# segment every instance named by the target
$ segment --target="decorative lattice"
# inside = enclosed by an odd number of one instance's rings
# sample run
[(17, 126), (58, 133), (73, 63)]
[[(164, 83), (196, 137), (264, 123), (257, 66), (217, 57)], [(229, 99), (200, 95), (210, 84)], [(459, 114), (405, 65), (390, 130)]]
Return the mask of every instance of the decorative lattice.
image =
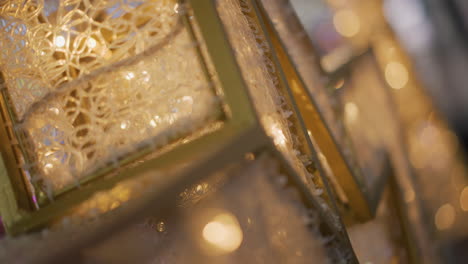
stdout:
[(26, 168), (31, 174), (32, 181), (43, 181), (51, 193), (80, 180), (94, 170), (109, 163), (116, 163), (118, 159), (144, 145), (161, 146), (174, 139), (186, 136), (218, 116), (219, 110), (217, 99), (200, 63), (194, 43), (187, 30), (180, 21), (179, 7), (175, 0), (120, 0), (106, 1), (78, 0), (22, 1), (4, 1), (0, 7), (0, 41), (2, 45), (0, 67), (5, 79), (6, 93), (16, 120), (16, 131), (23, 135), (23, 144), (28, 158)]

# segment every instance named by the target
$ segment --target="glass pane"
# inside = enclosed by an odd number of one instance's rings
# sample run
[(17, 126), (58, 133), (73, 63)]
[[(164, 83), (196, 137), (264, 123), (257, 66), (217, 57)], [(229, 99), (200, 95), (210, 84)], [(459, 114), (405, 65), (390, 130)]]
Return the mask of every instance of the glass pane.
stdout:
[(9, 101), (15, 129), (20, 137), (26, 160), (25, 168), (33, 181), (44, 184), (49, 193), (58, 191), (67, 186), (75, 184), (94, 171), (110, 164), (117, 165), (122, 158), (147, 146), (158, 148), (179, 139), (184, 138), (207, 126), (208, 122), (218, 119), (221, 113), (220, 102), (207, 75), (189, 30), (183, 24), (177, 1), (173, 0), (159, 1), (11, 1), (3, 4), (0, 10), (0, 36), (3, 46), (0, 67), (6, 83), (5, 100)]

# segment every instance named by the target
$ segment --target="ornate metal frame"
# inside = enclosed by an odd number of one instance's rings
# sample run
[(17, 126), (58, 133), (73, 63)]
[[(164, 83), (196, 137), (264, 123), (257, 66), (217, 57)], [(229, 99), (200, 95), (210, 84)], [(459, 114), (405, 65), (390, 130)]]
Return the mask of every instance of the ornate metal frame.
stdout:
[[(252, 104), (250, 96), (217, 13), (214, 0), (197, 0), (196, 3), (189, 1), (205, 42), (224, 94), (224, 100), (229, 109), (227, 116), (220, 127), (211, 132), (185, 144), (177, 146), (159, 156), (147, 159), (137, 166), (126, 168), (112, 177), (99, 177), (109, 172), (109, 168), (89, 176), (91, 180), (84, 182), (79, 190), (71, 190), (58, 196), (55, 201), (38, 210), (31, 207), (16, 158), (18, 154), (11, 143), (17, 144), (6, 113), (5, 101), (1, 99), (3, 113), (0, 122), (0, 148), (4, 162), (0, 162), (0, 211), (7, 231), (13, 235), (37, 229), (48, 224), (51, 220), (64, 214), (69, 210), (87, 199), (95, 192), (108, 189), (122, 180), (156, 170), (163, 171), (182, 163), (189, 164), (178, 173), (166, 178), (152, 190), (152, 196), (136, 204), (134, 211), (140, 211), (157, 197), (165, 204), (158, 207), (162, 209), (170, 207), (171, 203), (167, 197), (198, 181), (228, 163), (234, 160), (243, 158), (246, 153), (262, 151), (273, 152), (282, 162), (283, 167), (304, 197), (306, 204), (317, 210), (326, 224), (330, 234), (334, 235), (350, 249), (349, 241), (335, 205), (334, 196), (329, 190), (325, 175), (305, 129), (289, 88), (285, 76), (280, 69), (277, 73), (285, 96), (295, 114), (293, 122), (295, 131), (301, 142), (302, 151), (314, 161), (321, 176), (314, 183), (325, 190), (321, 196), (314, 194), (307, 184), (289, 163), (283, 153), (279, 151), (260, 123)], [(103, 231), (104, 233), (125, 220), (121, 220), (111, 224)], [(255, 20), (265, 32), (264, 24), (254, 12)], [(278, 58), (271, 54), (273, 62), (279, 67)], [(122, 214), (122, 219), (131, 217), (128, 212)], [(190, 27), (189, 19), (185, 17), (185, 25)], [(140, 157), (148, 152), (143, 151), (134, 157)], [(251, 0), (243, 2), (255, 5)], [(181, 0), (180, 5), (187, 3)]]

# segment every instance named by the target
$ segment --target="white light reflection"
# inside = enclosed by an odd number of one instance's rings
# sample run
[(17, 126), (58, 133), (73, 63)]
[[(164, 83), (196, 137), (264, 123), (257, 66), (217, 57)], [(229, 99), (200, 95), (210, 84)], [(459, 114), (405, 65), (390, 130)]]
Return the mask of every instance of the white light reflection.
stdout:
[(286, 138), (279, 124), (277, 123), (273, 123), (270, 127), (272, 134), (273, 134), (274, 140), (275, 145), (281, 146), (285, 146), (286, 144)]
[(276, 146), (281, 147), (285, 147), (287, 143), (288, 140), (283, 130), (282, 125), (278, 119), (273, 115), (267, 115), (269, 116), (265, 116), (262, 120), (267, 130), (268, 135), (273, 138), (273, 141)]
[(87, 44), (88, 48), (92, 49), (96, 47), (97, 43), (95, 39), (91, 37), (89, 39), (88, 37)]
[(127, 129), (128, 125), (128, 123), (129, 122), (125, 121), (121, 123), (120, 126), (121, 129)]
[(190, 103), (188, 104), (193, 104), (193, 98), (190, 96), (183, 96), (182, 99), (184, 101)]
[(65, 38), (64, 37), (59, 35), (60, 36), (56, 36), (54, 40), (54, 44), (55, 46), (60, 48), (65, 46), (66, 42)]
[(135, 76), (135, 74), (133, 72), (129, 72), (125, 74), (125, 79), (130, 80), (134, 78)]

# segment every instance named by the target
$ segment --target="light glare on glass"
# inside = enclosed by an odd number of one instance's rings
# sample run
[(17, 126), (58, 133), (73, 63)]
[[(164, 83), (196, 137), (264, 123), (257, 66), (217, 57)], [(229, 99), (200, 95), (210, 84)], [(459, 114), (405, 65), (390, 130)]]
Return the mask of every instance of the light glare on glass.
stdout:
[(55, 46), (60, 48), (65, 46), (66, 41), (64, 37), (62, 36), (56, 36), (54, 40), (54, 44)]

